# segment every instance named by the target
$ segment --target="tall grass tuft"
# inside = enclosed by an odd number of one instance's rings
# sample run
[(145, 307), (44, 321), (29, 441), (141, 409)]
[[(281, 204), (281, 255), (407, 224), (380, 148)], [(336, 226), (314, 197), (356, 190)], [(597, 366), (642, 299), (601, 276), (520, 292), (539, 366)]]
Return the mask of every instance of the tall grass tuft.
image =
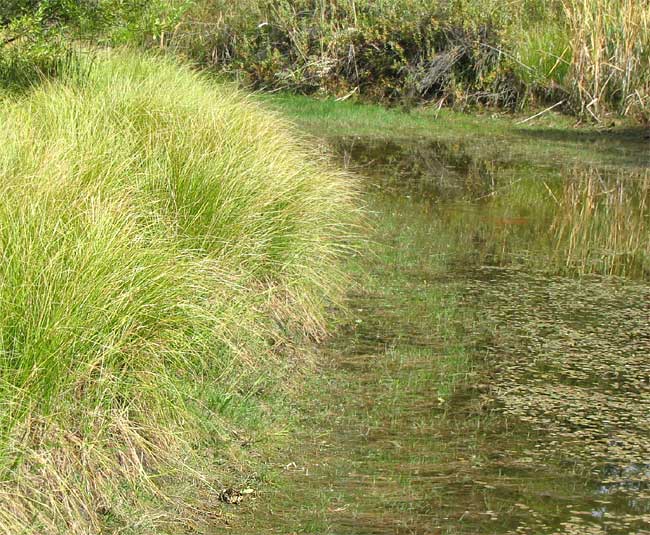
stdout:
[(621, 115), (634, 114), (647, 121), (650, 104), (650, 73), (648, 67), (650, 63), (650, 7), (647, 2), (631, 0), (564, 0), (564, 7), (569, 29), (572, 52), (572, 91), (582, 113), (598, 117), (603, 109), (611, 103)]
[(347, 249), (355, 195), (351, 183), (293, 135), (289, 126), (232, 89), (215, 86), (200, 76), (169, 61), (124, 53), (106, 53), (95, 59), (91, 67), (72, 70), (20, 97), (6, 99), (0, 118), (0, 402), (2, 406), (0, 456), (0, 531), (7, 533), (96, 533), (108, 522), (125, 521), (133, 510), (158, 533), (161, 527), (144, 513), (137, 491), (163, 499), (169, 481), (151, 474), (167, 472), (187, 461), (188, 445), (200, 430), (188, 393), (209, 384), (225, 396), (236, 387), (223, 378), (239, 374), (267, 375), (284, 364), (271, 345), (325, 333), (324, 307), (336, 300), (342, 281), (336, 261)]

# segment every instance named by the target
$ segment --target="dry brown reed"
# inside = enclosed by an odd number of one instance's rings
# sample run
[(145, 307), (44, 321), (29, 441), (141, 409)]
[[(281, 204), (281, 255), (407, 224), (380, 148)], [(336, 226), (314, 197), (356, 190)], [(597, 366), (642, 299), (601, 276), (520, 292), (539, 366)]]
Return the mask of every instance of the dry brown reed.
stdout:
[(574, 100), (582, 114), (598, 119), (604, 109), (611, 105), (622, 115), (632, 114), (646, 121), (650, 118), (648, 111), (650, 100), (650, 6), (646, 1), (631, 0), (565, 0), (564, 5), (573, 57), (571, 68), (571, 88)]

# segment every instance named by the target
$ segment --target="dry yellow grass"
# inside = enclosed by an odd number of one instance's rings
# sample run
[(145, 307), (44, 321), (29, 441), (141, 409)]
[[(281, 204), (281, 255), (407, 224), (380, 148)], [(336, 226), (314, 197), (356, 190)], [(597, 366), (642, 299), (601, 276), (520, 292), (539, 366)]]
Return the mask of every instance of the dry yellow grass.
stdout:
[(650, 6), (647, 2), (632, 0), (564, 0), (564, 7), (568, 23), (572, 50), (571, 81), (574, 99), (578, 104), (582, 113), (598, 118), (603, 110), (613, 103), (621, 115), (635, 115), (646, 122), (650, 117)]

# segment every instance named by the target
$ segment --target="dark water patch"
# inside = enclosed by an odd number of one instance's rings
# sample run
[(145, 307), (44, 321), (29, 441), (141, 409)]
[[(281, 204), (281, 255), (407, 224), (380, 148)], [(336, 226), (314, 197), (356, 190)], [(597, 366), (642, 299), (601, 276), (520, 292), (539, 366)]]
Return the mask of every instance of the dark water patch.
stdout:
[(582, 158), (578, 161), (582, 166), (589, 162), (589, 154), (598, 153), (607, 157), (612, 164), (619, 165), (642, 167), (650, 167), (650, 129), (646, 127), (629, 127), (627, 128), (605, 129), (599, 131), (576, 129), (530, 128), (514, 130), (518, 135), (524, 138), (531, 139), (543, 144), (568, 144), (582, 149)]
[(427, 140), (410, 140), (406, 142), (372, 138), (345, 137), (331, 140), (331, 145), (336, 153), (340, 155), (342, 163), (369, 178), (369, 187), (378, 189), (387, 195), (415, 195), (419, 198), (426, 198), (439, 203), (469, 198), (480, 199), (489, 197), (499, 186), (497, 182), (504, 170), (514, 166), (514, 162), (505, 156), (488, 160), (478, 158), (472, 155), (470, 145), (463, 141), (454, 142)]

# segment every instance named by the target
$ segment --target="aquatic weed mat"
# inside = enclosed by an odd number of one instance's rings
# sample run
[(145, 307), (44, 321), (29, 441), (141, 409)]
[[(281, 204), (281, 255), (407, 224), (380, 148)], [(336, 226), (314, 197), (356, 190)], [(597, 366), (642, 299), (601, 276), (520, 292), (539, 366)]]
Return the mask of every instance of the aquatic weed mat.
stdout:
[[(649, 533), (650, 509), (650, 325), (649, 319), (650, 287), (647, 283), (612, 277), (589, 277), (578, 279), (492, 267), (476, 269), (474, 278), (469, 278), (465, 299), (485, 311), (485, 322), (491, 337), (481, 349), (487, 361), (490, 402), (497, 412), (533, 439), (517, 452), (520, 464), (544, 473), (563, 468), (587, 484), (562, 504), (563, 512), (558, 514), (562, 500), (555, 500), (554, 522), (548, 524), (544, 514), (532, 514), (516, 531), (521, 533)], [(541, 500), (554, 498), (546, 492), (539, 496)]]

